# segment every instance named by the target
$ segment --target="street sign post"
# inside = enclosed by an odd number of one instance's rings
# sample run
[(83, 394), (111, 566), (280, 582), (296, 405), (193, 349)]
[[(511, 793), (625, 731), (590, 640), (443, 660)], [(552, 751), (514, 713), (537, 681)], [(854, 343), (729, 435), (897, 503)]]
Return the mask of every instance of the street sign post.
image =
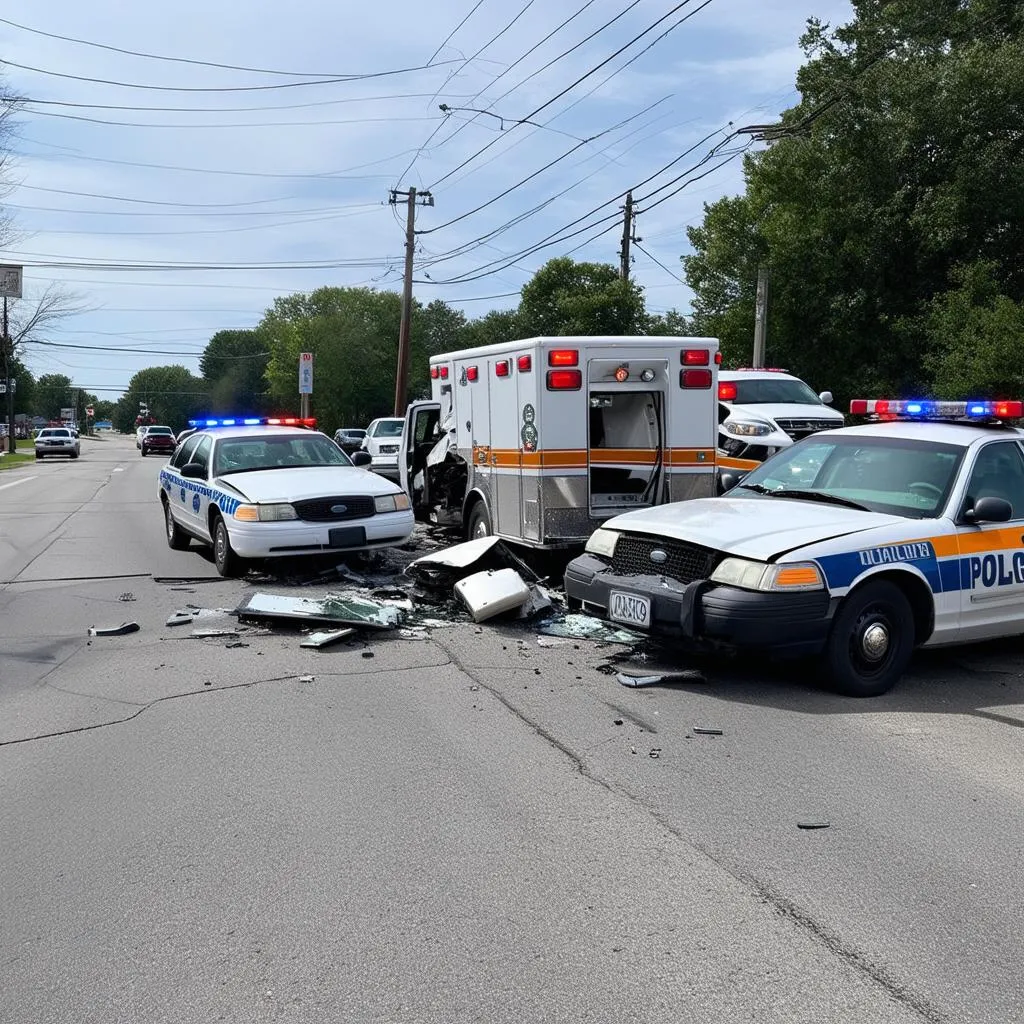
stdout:
[(304, 419), (310, 415), (310, 399), (313, 389), (313, 354), (309, 352), (301, 352), (299, 359), (299, 380), (300, 414)]
[(88, 418), (92, 418), (94, 415), (94, 407), (90, 405), (85, 408), (85, 413)]
[(0, 264), (0, 297), (7, 299), (22, 299), (22, 289), (23, 267), (19, 265)]
[[(0, 394), (7, 394), (7, 382), (0, 381)], [(16, 393), (16, 387), (17, 383), (16, 379), (12, 379), (9, 381), (11, 393)]]

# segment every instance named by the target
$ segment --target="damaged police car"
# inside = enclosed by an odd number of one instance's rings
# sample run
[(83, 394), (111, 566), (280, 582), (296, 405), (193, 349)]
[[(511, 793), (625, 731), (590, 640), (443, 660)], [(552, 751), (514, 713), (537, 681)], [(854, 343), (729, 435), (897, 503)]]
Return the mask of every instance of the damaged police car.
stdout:
[(835, 690), (851, 696), (876, 696), (890, 689), (906, 669), (916, 646), (939, 646), (1024, 633), (1024, 432), (1008, 423), (1024, 415), (1022, 402), (954, 402), (859, 400), (851, 403), (851, 414), (872, 417), (865, 425), (820, 432), (778, 453), (717, 498), (700, 499), (630, 512), (607, 521), (590, 539), (584, 554), (570, 562), (564, 579), (568, 598), (588, 611), (636, 629), (685, 637), (698, 642), (791, 655), (821, 655)]

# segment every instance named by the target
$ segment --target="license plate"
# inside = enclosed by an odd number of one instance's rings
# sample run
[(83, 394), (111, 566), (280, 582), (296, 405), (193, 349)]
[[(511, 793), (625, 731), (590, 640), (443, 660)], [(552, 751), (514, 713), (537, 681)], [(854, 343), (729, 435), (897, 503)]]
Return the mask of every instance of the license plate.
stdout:
[(350, 527), (334, 528), (329, 530), (329, 546), (333, 548), (348, 548), (365, 546), (366, 540), (365, 527)]
[(610, 593), (609, 616), (612, 620), (624, 624), (646, 628), (650, 628), (651, 610), (651, 604), (650, 599), (634, 594), (614, 591)]

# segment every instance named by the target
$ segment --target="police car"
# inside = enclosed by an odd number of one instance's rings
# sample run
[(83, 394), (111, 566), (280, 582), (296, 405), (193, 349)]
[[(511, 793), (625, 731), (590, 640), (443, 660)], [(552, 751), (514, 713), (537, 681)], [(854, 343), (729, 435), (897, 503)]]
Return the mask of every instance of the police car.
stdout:
[(836, 691), (853, 696), (876, 696), (890, 689), (905, 670), (916, 646), (940, 646), (1024, 633), (1024, 431), (1009, 424), (1024, 415), (1022, 401), (955, 402), (856, 400), (850, 414), (871, 417), (864, 425), (819, 432), (785, 449), (731, 485), (725, 496), (639, 510), (611, 519), (591, 536), (584, 554), (570, 563), (564, 576), (567, 596), (586, 610), (639, 630), (679, 635), (706, 643), (796, 655), (821, 655)]
[(159, 475), (159, 498), (163, 509), (168, 545), (175, 550), (186, 550), (192, 538), (212, 546), (216, 568), (222, 576), (238, 575), (249, 559), (336, 553), (402, 544), (415, 526), (407, 495), (393, 483), (363, 468), (370, 456), (360, 452), (351, 458), (327, 437), (315, 430), (316, 420), (266, 417), (189, 421), (197, 430), (182, 442)]

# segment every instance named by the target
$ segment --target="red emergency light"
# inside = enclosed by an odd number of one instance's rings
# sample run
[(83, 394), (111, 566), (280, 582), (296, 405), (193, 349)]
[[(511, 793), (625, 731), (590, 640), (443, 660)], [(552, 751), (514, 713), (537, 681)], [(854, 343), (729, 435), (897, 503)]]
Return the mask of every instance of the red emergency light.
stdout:
[(681, 351), (681, 363), (685, 366), (705, 366), (709, 365), (710, 357), (708, 350), (704, 349), (687, 349)]
[(582, 372), (578, 369), (560, 369), (558, 370), (549, 370), (547, 374), (547, 389), (553, 391), (580, 390), (582, 385)]
[(495, 363), (495, 370), (496, 376), (502, 378), (510, 376), (510, 360), (500, 360)]
[(317, 420), (313, 418), (283, 417), (269, 417), (264, 421), (267, 425), (300, 426), (310, 428), (315, 428), (317, 424)]
[(439, 375), (441, 379), (448, 379), (449, 375), (449, 367), (445, 365), (441, 365), (439, 369)]
[(573, 367), (578, 366), (579, 358), (579, 354), (578, 350), (550, 350), (548, 356), (548, 365), (552, 367)]
[(473, 382), (477, 381), (479, 376), (478, 367), (474, 365), (466, 368), (466, 376), (467, 380)]
[(850, 413), (854, 415), (875, 416), (885, 419), (930, 419), (934, 420), (973, 419), (1016, 419), (1024, 417), (1024, 402), (1017, 400), (1002, 400), (952, 401), (921, 399), (901, 400), (871, 400), (855, 399), (850, 402)]
[(719, 382), (719, 400), (724, 401), (734, 401), (737, 396), (737, 385), (733, 382)]
[(431, 379), (438, 379), (439, 375), (439, 368), (436, 366), (431, 366), (430, 371), (430, 375)]
[(517, 359), (517, 368), (520, 373), (529, 372), (532, 370), (532, 359), (530, 355), (520, 355)]
[(710, 389), (712, 385), (712, 371), (709, 369), (684, 369), (680, 371), (680, 387), (686, 389)]
[(722, 355), (721, 351), (716, 351), (714, 359), (715, 364), (720, 366), (722, 362)]

